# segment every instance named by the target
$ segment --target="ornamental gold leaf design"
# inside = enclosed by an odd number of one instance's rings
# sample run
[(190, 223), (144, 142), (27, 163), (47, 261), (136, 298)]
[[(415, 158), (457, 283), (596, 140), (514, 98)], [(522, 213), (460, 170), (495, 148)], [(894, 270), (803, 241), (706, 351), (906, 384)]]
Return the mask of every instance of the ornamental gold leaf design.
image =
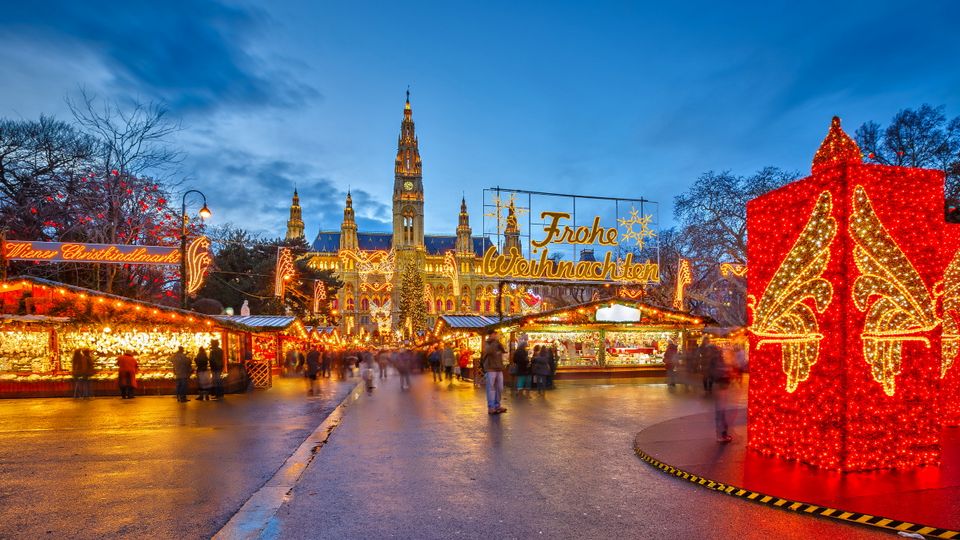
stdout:
[(935, 311), (935, 300), (928, 290), (919, 273), (877, 217), (864, 187), (859, 185), (854, 188), (853, 205), (849, 225), (850, 236), (855, 245), (853, 253), (855, 263), (861, 275), (853, 282), (853, 302), (859, 310), (867, 312), (862, 335), (864, 359), (870, 367), (873, 379), (881, 385), (888, 396), (895, 395), (896, 377), (900, 374), (903, 342), (918, 341), (930, 346), (929, 338), (917, 334), (931, 330), (939, 324)]
[(960, 316), (960, 250), (953, 257), (944, 274), (943, 308), (941, 354), (941, 378), (945, 377), (946, 373), (952, 367), (960, 349), (960, 326), (957, 321)]
[(829, 190), (820, 194), (808, 220), (796, 241), (775, 273), (758, 302), (752, 296), (750, 304), (754, 315), (751, 331), (759, 337), (758, 348), (768, 344), (781, 344), (783, 373), (787, 376), (786, 389), (790, 394), (797, 389), (799, 383), (808, 379), (812, 366), (818, 361), (820, 341), (823, 337), (818, 328), (817, 313), (823, 313), (832, 300), (833, 292), (832, 285), (822, 277), (830, 259), (830, 246), (837, 233), (837, 223), (832, 214), (832, 198)]

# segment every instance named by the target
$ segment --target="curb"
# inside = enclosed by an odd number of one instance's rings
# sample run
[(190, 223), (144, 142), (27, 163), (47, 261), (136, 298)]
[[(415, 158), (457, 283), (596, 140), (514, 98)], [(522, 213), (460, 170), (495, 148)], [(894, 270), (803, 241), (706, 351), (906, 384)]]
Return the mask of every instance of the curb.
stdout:
[(363, 388), (362, 378), (321, 423), (297, 448), (267, 482), (251, 495), (229, 520), (212, 538), (216, 540), (230, 540), (237, 539), (250, 540), (259, 538), (265, 534), (276, 513), (283, 504), (289, 500), (290, 493), (304, 472), (328, 440), (334, 430), (341, 423), (346, 406), (352, 401), (358, 398)]
[(950, 539), (960, 538), (960, 531), (945, 529), (860, 513), (841, 510), (782, 498), (711, 480), (688, 472), (662, 462), (646, 453), (635, 445), (633, 450), (640, 459), (663, 472), (707, 489), (768, 506), (796, 513), (835, 520), (882, 530), (887, 532), (908, 533), (918, 534), (933, 538)]

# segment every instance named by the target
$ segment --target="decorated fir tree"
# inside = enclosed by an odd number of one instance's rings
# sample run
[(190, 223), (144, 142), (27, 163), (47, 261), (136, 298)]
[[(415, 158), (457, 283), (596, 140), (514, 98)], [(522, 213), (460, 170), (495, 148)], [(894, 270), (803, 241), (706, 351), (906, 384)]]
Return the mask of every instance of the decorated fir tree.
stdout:
[(413, 333), (426, 329), (426, 307), (424, 297), (424, 286), (421, 273), (411, 261), (403, 266), (399, 298), (399, 320), (406, 330), (408, 319), (410, 328)]

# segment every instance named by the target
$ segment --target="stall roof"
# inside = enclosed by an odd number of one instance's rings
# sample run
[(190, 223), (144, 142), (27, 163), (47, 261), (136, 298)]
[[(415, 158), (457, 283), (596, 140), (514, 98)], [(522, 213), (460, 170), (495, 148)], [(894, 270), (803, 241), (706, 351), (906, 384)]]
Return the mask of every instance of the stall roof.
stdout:
[(693, 314), (668, 308), (659, 307), (636, 300), (617, 296), (588, 301), (584, 303), (556, 308), (551, 310), (506, 318), (489, 326), (490, 329), (536, 321), (540, 319), (548, 319), (572, 312), (584, 313), (590, 310), (598, 309), (610, 304), (618, 304), (625, 305), (651, 313), (676, 319), (680, 321), (686, 320), (693, 324), (711, 325), (716, 323), (712, 318)]
[(455, 330), (462, 329), (481, 329), (497, 323), (500, 319), (486, 316), (460, 315), (442, 315), (440, 318), (448, 327)]
[[(31, 276), (19, 276), (0, 283), (0, 292), (16, 287), (29, 285), (82, 295), (140, 307), (207, 323), (209, 325), (216, 325), (235, 330), (253, 332), (268, 330), (282, 330), (292, 325), (296, 317), (282, 317), (290, 320), (284, 328), (264, 328), (250, 325), (218, 316), (213, 316), (169, 306), (129, 298), (82, 287)], [(48, 320), (53, 318), (47, 316)]]
[(260, 329), (275, 330), (281, 330), (286, 328), (293, 324), (296, 318), (292, 316), (254, 315), (245, 316), (243, 315), (221, 315), (216, 317), (222, 320), (230, 321), (239, 324)]

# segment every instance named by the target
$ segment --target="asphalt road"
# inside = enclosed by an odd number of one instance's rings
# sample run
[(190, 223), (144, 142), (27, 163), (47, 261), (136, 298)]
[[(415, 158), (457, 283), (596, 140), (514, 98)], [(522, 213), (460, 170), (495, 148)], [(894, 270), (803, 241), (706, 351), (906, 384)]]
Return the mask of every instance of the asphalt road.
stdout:
[(488, 417), (482, 392), (467, 384), (434, 384), (428, 375), (414, 378), (413, 391), (400, 393), (397, 379), (390, 379), (369, 395), (351, 403), (342, 422), (266, 529), (265, 538), (682, 538), (806, 539), (817, 538), (878, 538), (892, 535), (776, 510), (707, 491), (663, 474), (640, 461), (632, 452), (633, 437), (644, 427), (673, 417), (711, 410), (712, 404), (697, 392), (669, 392), (664, 385), (591, 385), (561, 388), (541, 398), (506, 399), (507, 414)]
[(132, 400), (101, 398), (85, 401), (62, 398), (0, 401), (0, 538), (210, 538), (273, 473), (352, 388), (355, 382), (337, 383), (324, 381), (320, 395), (308, 399), (301, 379), (277, 379), (273, 390), (226, 396), (225, 401), (177, 403), (172, 396), (142, 397)]

